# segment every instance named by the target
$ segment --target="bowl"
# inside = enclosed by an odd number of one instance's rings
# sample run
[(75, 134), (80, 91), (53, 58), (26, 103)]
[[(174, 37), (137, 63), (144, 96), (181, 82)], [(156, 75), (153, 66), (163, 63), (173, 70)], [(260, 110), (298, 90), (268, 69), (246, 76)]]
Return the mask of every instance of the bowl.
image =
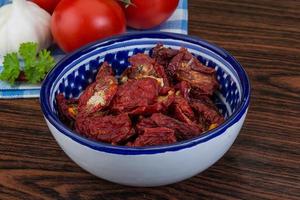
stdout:
[[(250, 86), (248, 76), (240, 64), (226, 51), (214, 45), (196, 37), (178, 34), (158, 32), (144, 32), (142, 33), (132, 33), (114, 37), (87, 45), (62, 59), (49, 73), (43, 82), (40, 95), (40, 101), (45, 120), (52, 134), (59, 145), (70, 158), (82, 168), (96, 176), (116, 183), (133, 186), (158, 186), (170, 184), (187, 179), (203, 171), (212, 165), (224, 155), (234, 142), (244, 122), (248, 110), (250, 95)], [(57, 93), (62, 93), (68, 98), (77, 97), (94, 79), (101, 62), (108, 61), (114, 68), (117, 74), (121, 74), (123, 70), (127, 68), (129, 64), (127, 60), (131, 55), (138, 53), (148, 53), (158, 43), (162, 43), (166, 46), (174, 48), (185, 47), (196, 56), (205, 65), (216, 69), (217, 78), (220, 84), (220, 88), (216, 95), (215, 101), (220, 111), (225, 115), (226, 121), (216, 128), (192, 139), (169, 145), (136, 148), (123, 146), (115, 146), (91, 140), (82, 136), (71, 130), (59, 120), (55, 97)]]

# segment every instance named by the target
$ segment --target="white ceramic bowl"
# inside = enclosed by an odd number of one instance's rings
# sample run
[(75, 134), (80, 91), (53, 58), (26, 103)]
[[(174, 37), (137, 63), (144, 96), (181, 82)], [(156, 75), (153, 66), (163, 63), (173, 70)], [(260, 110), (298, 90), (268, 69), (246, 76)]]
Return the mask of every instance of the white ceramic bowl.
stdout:
[[(191, 177), (203, 171), (212, 165), (223, 156), (233, 143), (239, 133), (245, 119), (249, 104), (250, 92), (249, 80), (244, 70), (238, 62), (224, 50), (198, 38), (178, 34), (150, 32), (146, 33), (135, 33), (115, 37), (88, 45), (69, 55), (59, 62), (47, 76), (42, 85), (40, 97), (42, 111), (48, 126), (55, 139), (67, 155), (82, 168), (98, 177), (117, 183), (133, 186), (159, 186), (174, 183)], [(105, 60), (117, 67), (115, 72), (120, 73), (128, 66), (128, 57), (139, 52), (147, 52), (158, 43), (162, 43), (166, 46), (174, 48), (185, 47), (197, 56), (200, 61), (206, 65), (215, 68), (217, 72), (217, 78), (221, 85), (220, 90), (217, 95), (218, 107), (227, 119), (222, 125), (195, 138), (185, 141), (170, 145), (136, 148), (121, 146), (115, 146), (90, 140), (76, 133), (68, 128), (58, 119), (56, 106), (55, 95), (62, 91), (66, 97), (77, 97), (94, 78), (100, 63)]]

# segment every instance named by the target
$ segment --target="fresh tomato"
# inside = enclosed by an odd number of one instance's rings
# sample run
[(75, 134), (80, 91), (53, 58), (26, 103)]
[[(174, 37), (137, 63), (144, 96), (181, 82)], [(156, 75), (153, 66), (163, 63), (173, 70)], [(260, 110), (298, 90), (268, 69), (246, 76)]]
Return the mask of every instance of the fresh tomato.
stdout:
[(152, 28), (159, 25), (168, 19), (172, 14), (175, 10), (178, 4), (179, 0), (130, 0), (132, 1), (124, 0), (120, 0), (123, 2), (131, 2), (130, 3), (126, 5), (126, 3), (125, 3), (124, 8), (125, 13), (127, 21), (127, 25), (133, 28), (140, 29), (147, 29)]
[(54, 10), (57, 5), (60, 1), (61, 0), (31, 0), (42, 8), (44, 9), (51, 14)]
[(66, 52), (70, 52), (88, 43), (110, 36), (118, 34), (125, 32), (126, 28), (126, 20), (123, 11), (121, 7), (116, 1), (112, 0), (62, 0), (58, 5), (53, 13), (51, 21), (51, 29), (53, 36), (55, 40), (62, 49)]

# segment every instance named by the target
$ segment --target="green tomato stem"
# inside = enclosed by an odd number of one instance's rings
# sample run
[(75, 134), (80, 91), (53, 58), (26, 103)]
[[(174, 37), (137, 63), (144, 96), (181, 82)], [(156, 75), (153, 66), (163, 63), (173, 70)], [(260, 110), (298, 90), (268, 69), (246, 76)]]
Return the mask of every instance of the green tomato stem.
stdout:
[(130, 1), (132, 0), (118, 0), (121, 2), (125, 4), (125, 8), (126, 8), (131, 5), (134, 6), (136, 6)]

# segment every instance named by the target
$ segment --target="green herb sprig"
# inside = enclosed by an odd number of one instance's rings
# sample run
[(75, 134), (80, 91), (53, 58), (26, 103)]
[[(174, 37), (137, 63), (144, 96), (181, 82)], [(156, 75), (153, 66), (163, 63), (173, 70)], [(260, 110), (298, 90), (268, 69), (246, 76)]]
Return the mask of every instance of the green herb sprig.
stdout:
[[(10, 84), (14, 84), (21, 74), (22, 70), (24, 72), (26, 80), (30, 83), (37, 83), (41, 81), (45, 76), (53, 67), (55, 65), (55, 61), (48, 50), (44, 49), (38, 52), (38, 47), (37, 43), (31, 42), (21, 44), (18, 52), (9, 53), (4, 56), (3, 66), (3, 70), (0, 75), (0, 80), (9, 82)], [(20, 68), (21, 64), (20, 63), (19, 58), (23, 59), (24, 63), (24, 69)]]

